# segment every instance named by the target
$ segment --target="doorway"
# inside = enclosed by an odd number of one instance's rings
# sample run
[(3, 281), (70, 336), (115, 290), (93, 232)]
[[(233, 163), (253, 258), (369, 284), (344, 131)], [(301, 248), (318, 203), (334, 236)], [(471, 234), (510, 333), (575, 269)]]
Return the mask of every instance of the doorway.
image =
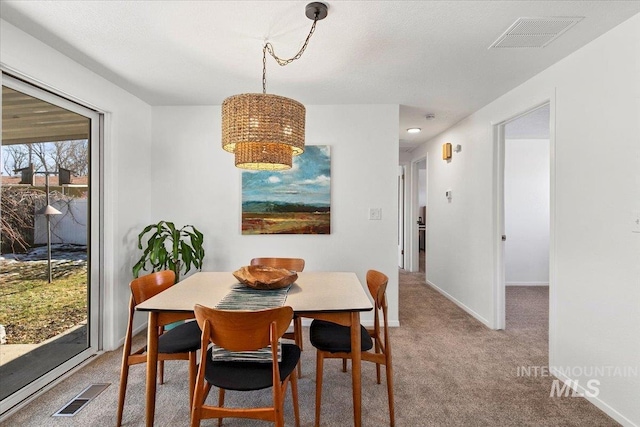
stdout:
[(81, 105), (3, 73), (2, 78), (2, 108), (3, 118), (2, 141), (2, 259), (0, 265), (4, 277), (0, 292), (3, 302), (0, 312), (2, 339), (0, 366), (0, 415), (6, 413), (80, 363), (95, 354), (100, 348), (99, 326), (100, 320), (100, 114)]
[(419, 271), (426, 274), (427, 234), (427, 172), (426, 159), (423, 159), (417, 163), (418, 171), (418, 183), (417, 187), (418, 191), (418, 214), (416, 223), (418, 227), (418, 259)]
[(499, 155), (498, 172), (498, 223), (501, 236), (498, 248), (498, 273), (497, 329), (537, 327), (548, 336), (549, 322), (550, 246), (551, 236), (551, 186), (552, 182), (551, 159), (550, 103), (547, 102), (501, 123), (494, 130), (497, 136), (497, 150)]
[(405, 192), (405, 167), (401, 165), (398, 170), (398, 231), (398, 266), (401, 270), (405, 268)]
[(505, 147), (504, 183), (505, 233), (507, 237), (505, 243), (505, 328), (518, 328), (539, 327), (548, 333), (549, 269), (550, 175), (549, 103), (506, 124), (504, 133)]
[(423, 157), (412, 161), (409, 167), (410, 173), (409, 183), (404, 183), (409, 186), (406, 193), (405, 203), (408, 207), (405, 212), (405, 230), (407, 255), (405, 258), (405, 270), (412, 272), (420, 272), (426, 274), (428, 237), (427, 236), (427, 174), (427, 158)]

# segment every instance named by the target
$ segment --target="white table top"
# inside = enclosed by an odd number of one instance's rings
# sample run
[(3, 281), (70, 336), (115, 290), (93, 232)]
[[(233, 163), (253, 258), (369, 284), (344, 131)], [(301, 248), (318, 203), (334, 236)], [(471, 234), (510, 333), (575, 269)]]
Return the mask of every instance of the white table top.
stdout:
[[(297, 281), (290, 287), (285, 304), (291, 306), (296, 313), (313, 312), (371, 311), (373, 307), (367, 293), (354, 272), (299, 272)], [(231, 272), (198, 272), (185, 279), (159, 294), (138, 305), (136, 309), (142, 311), (157, 311), (190, 312), (196, 303), (209, 307), (214, 307), (231, 289), (238, 282)]]

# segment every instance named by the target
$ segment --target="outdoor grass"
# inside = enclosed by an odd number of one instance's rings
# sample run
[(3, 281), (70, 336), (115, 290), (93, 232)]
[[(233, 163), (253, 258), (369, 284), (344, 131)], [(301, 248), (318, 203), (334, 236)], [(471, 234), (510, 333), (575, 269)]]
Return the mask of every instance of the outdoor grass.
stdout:
[(53, 269), (53, 282), (47, 283), (47, 261), (13, 262), (3, 261), (0, 265), (0, 324), (5, 325), (7, 344), (36, 344), (62, 333), (87, 319), (87, 273), (86, 262), (78, 261), (69, 261), (57, 262)]

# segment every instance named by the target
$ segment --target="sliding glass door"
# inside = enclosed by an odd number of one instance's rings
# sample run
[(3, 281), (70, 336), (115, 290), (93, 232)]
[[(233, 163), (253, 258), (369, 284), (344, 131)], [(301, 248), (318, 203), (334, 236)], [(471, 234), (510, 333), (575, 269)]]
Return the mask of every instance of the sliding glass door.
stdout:
[(100, 347), (100, 159), (100, 115), (93, 110), (4, 74), (2, 78), (2, 164), (1, 203), (0, 318), (0, 413), (4, 413), (72, 368), (97, 352)]

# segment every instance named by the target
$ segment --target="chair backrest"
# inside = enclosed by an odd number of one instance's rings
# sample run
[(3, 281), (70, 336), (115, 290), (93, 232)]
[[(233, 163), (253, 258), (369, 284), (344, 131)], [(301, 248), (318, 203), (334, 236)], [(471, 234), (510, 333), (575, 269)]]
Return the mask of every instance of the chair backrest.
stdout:
[(367, 273), (366, 278), (368, 289), (374, 300), (376, 305), (376, 308), (386, 310), (387, 306), (386, 295), (386, 289), (388, 282), (388, 277), (384, 274), (378, 271), (374, 270), (369, 270)]
[(130, 282), (130, 286), (135, 306), (165, 290), (175, 283), (175, 273), (170, 270), (164, 270), (158, 272), (152, 273), (135, 279)]
[(303, 271), (305, 264), (305, 260), (301, 258), (288, 258), (266, 257), (259, 258), (253, 258), (251, 261), (251, 265), (264, 265), (269, 267), (280, 268), (284, 268), (292, 271), (299, 272)]
[[(209, 340), (219, 346), (231, 351), (247, 351), (256, 350), (266, 347), (279, 339), (286, 331), (293, 317), (293, 309), (287, 306), (255, 311), (242, 311), (220, 310), (196, 304), (194, 310), (196, 319), (204, 335), (208, 333)], [(275, 337), (271, 334), (273, 324), (274, 328)]]
[[(374, 299), (375, 308), (374, 311), (374, 327), (372, 336), (376, 341), (376, 349), (380, 348), (389, 359), (386, 363), (390, 363), (390, 352), (388, 320), (386, 292), (386, 288), (388, 283), (388, 277), (384, 274), (375, 270), (368, 270), (366, 277), (367, 285), (370, 293)], [(383, 322), (383, 329), (384, 341), (382, 341), (380, 326), (380, 320), (379, 311), (382, 310)]]

